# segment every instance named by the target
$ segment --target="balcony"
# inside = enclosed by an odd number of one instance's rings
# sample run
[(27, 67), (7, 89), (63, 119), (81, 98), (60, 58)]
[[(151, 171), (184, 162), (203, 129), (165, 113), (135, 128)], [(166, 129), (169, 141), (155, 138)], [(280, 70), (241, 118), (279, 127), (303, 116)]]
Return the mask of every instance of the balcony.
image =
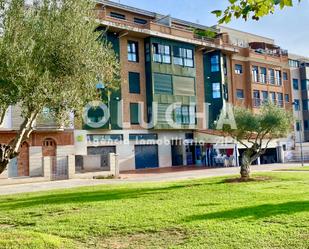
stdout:
[(288, 51), (280, 48), (280, 47), (273, 44), (269, 44), (261, 42), (253, 42), (248, 44), (251, 51), (257, 54), (273, 56), (278, 57), (284, 56), (287, 57), (288, 55)]
[(281, 77), (279, 78), (272, 76), (268, 76), (264, 74), (253, 74), (252, 77), (252, 82), (257, 83), (265, 84), (267, 83), (272, 85), (281, 86), (282, 86), (282, 79)]

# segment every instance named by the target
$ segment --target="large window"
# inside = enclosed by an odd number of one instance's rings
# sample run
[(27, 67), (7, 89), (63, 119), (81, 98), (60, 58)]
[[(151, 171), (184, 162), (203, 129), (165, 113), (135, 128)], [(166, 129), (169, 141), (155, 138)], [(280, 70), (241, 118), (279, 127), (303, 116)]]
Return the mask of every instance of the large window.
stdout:
[(212, 93), (213, 99), (221, 98), (221, 90), (220, 83), (213, 83), (212, 86)]
[(260, 82), (265, 84), (266, 83), (267, 69), (265, 67), (261, 67), (260, 70)]
[(269, 69), (269, 83), (271, 84), (275, 84), (275, 74), (274, 69)]
[(309, 130), (309, 120), (304, 120), (304, 130)]
[(309, 100), (307, 99), (305, 100), (303, 100), (303, 110), (304, 110), (308, 111), (309, 109), (309, 105), (308, 107)]
[(274, 103), (276, 103), (276, 93), (274, 92), (270, 92), (270, 100)]
[(186, 105), (179, 107), (175, 108), (175, 122), (178, 124), (183, 124), (185, 125), (194, 124), (196, 123), (195, 118), (195, 107), (193, 106), (187, 106)]
[(296, 111), (300, 111), (300, 103), (299, 99), (294, 99), (294, 110)]
[(135, 17), (134, 19), (134, 23), (140, 24), (143, 25), (147, 23), (147, 20)]
[(295, 90), (299, 90), (299, 80), (297, 79), (293, 79), (293, 89)]
[(299, 61), (295, 60), (289, 60), (289, 66), (292, 67), (298, 68), (299, 66)]
[(172, 95), (173, 93), (172, 75), (164, 74), (154, 73), (154, 93), (157, 94)]
[(290, 101), (290, 99), (289, 94), (285, 94), (285, 102), (289, 103)]
[(263, 101), (264, 103), (269, 101), (269, 95), (267, 91), (262, 91), (262, 95)]
[(242, 65), (238, 64), (235, 64), (235, 74), (242, 74), (243, 72), (243, 70)]
[(135, 72), (129, 72), (129, 92), (132, 93), (139, 94), (140, 92), (140, 74)]
[(259, 70), (257, 66), (252, 66), (252, 76), (253, 82), (259, 82), (259, 76), (258, 78), (259, 72)]
[(128, 61), (133, 62), (138, 62), (139, 58), (138, 53), (138, 43), (134, 41), (128, 41)]
[(244, 90), (242, 89), (237, 89), (236, 91), (236, 95), (237, 99), (244, 99)]
[(219, 72), (220, 70), (220, 62), (219, 55), (213, 55), (213, 57), (212, 55), (210, 59), (211, 61), (211, 72)]
[(288, 76), (287, 72), (283, 72), (283, 80), (286, 80), (284, 81), (288, 80)]
[(283, 94), (281, 93), (277, 93), (277, 102), (279, 107), (283, 107), (284, 103), (283, 102)]
[(253, 106), (255, 107), (259, 107), (261, 105), (260, 92), (257, 90), (253, 90)]
[(193, 57), (194, 57), (193, 51), (192, 49), (188, 49), (175, 46), (173, 47), (174, 57), (174, 64), (189, 67), (193, 67), (194, 65), (194, 61)]
[(171, 55), (170, 46), (166, 45), (158, 44), (159, 43), (154, 43), (152, 44), (153, 52), (153, 61), (158, 63), (162, 63), (169, 64), (171, 63)]
[(279, 70), (275, 70), (276, 85), (277, 85), (281, 86), (282, 84), (281, 71)]

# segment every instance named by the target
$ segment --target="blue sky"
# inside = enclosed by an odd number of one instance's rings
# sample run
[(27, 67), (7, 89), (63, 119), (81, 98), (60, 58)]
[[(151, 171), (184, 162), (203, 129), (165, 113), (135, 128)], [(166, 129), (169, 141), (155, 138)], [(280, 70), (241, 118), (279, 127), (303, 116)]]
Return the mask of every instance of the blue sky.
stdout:
[[(303, 0), (299, 5), (298, 3), (292, 8), (288, 8), (282, 11), (277, 11), (275, 14), (262, 18), (259, 22), (250, 20), (246, 22), (241, 20), (233, 21), (227, 26), (275, 39), (276, 43), (290, 52), (309, 57), (309, 0)], [(229, 1), (225, 0), (145, 0), (113, 0), (116, 2), (164, 14), (169, 14), (175, 17), (209, 26), (216, 24), (217, 19), (210, 12), (216, 9), (223, 9)]]

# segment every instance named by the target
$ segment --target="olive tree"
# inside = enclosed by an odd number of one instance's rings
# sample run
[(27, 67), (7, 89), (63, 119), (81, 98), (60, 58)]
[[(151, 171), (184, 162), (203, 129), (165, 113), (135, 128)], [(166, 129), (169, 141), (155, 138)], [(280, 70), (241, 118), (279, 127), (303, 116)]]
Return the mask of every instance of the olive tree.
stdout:
[(211, 12), (216, 15), (219, 19), (219, 23), (229, 23), (233, 17), (237, 19), (242, 18), (247, 21), (250, 17), (254, 20), (258, 20), (262, 17), (274, 13), (277, 7), (283, 9), (287, 7), (292, 7), (295, 2), (301, 2), (301, 0), (294, 0), (296, 1), (290, 0), (229, 0), (229, 4), (225, 10), (215, 10)]
[(236, 127), (232, 127), (229, 125), (223, 125), (222, 128), (223, 132), (231, 137), (246, 148), (243, 154), (242, 158), (240, 174), (242, 179), (248, 179), (250, 176), (250, 165), (258, 158), (265, 153), (270, 142), (274, 139), (287, 137), (292, 130), (293, 118), (292, 113), (271, 103), (266, 103), (261, 108), (260, 113), (254, 113), (249, 109), (238, 107), (234, 107), (233, 111)]
[(99, 97), (95, 88), (98, 79), (104, 82), (106, 88), (115, 88), (118, 84), (119, 67), (117, 58), (110, 45), (104, 41), (102, 33), (95, 32), (97, 25), (93, 2), (89, 0), (47, 0), (35, 1), (35, 4), (30, 5), (24, 0), (0, 0), (0, 121), (0, 125), (3, 121), (8, 107), (12, 105), (19, 105), (23, 121), (12, 142), (5, 145), (0, 145), (0, 174), (5, 170), (10, 160), (17, 156), (21, 144), (28, 139), (34, 128), (35, 121), (44, 108), (51, 109), (58, 123), (63, 123), (67, 118), (69, 112), (78, 112), (89, 101)]

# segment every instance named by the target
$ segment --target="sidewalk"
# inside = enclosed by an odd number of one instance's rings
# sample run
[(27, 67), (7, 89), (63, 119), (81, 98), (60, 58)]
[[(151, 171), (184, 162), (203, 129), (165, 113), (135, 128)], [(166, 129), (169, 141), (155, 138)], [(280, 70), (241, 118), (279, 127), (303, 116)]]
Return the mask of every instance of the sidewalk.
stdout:
[[(33, 183), (4, 186), (0, 186), (0, 195), (4, 195), (20, 193), (34, 192), (51, 190), (62, 189), (68, 189), (76, 187), (90, 186), (114, 184), (136, 183), (151, 182), (162, 182), (182, 180), (206, 178), (220, 176), (239, 174), (239, 167), (227, 168), (197, 168), (186, 167), (182, 168), (175, 168), (155, 169), (138, 171), (124, 172), (121, 175), (121, 179), (102, 180), (84, 179), (76, 179), (61, 181), (53, 181), (37, 183)], [(301, 166), (298, 164), (274, 164), (272, 165), (268, 165), (252, 166), (252, 172), (269, 172), (275, 170), (285, 169)]]

